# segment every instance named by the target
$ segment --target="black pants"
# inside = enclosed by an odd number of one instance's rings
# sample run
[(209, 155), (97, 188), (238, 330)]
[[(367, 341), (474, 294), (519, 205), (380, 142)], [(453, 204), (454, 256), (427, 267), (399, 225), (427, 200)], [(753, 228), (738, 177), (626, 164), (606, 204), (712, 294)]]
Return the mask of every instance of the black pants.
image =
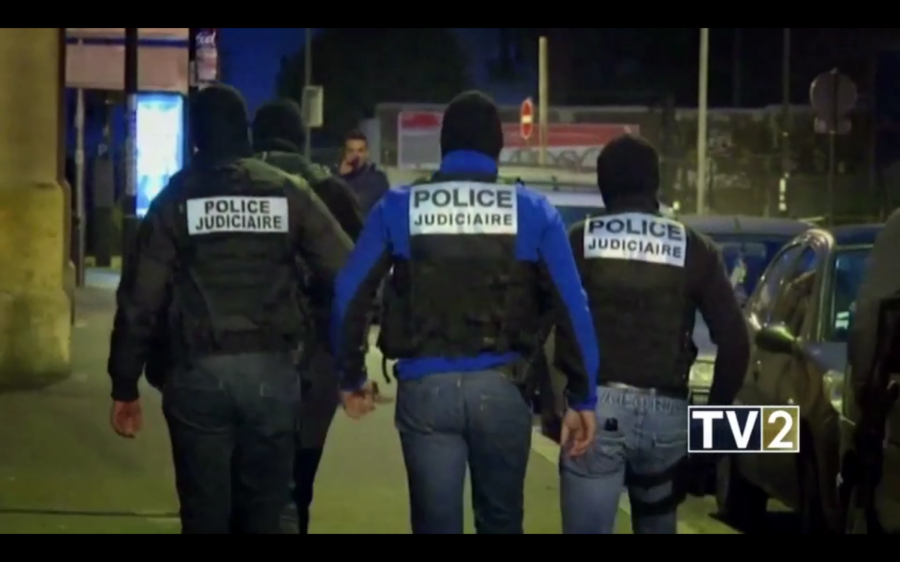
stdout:
[(282, 529), (285, 534), (296, 534), (305, 535), (309, 534), (310, 516), (310, 510), (313, 500), (315, 478), (325, 449), (317, 448), (311, 449), (298, 449), (295, 456), (294, 466), (293, 489), (291, 496), (292, 502), (284, 512), (282, 516)]
[(279, 520), (290, 485), (295, 445), (296, 416), (300, 401), (299, 379), (288, 354), (249, 354), (209, 358), (198, 362), (189, 370), (176, 371), (167, 382), (164, 393), (164, 411), (171, 437), (183, 534), (280, 534)]

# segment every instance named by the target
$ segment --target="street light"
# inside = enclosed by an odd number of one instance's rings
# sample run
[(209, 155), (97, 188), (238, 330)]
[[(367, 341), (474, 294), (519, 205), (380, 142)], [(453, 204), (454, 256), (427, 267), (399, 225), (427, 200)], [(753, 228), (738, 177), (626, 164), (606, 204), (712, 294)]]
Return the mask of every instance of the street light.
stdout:
[(704, 214), (706, 209), (707, 157), (707, 148), (708, 144), (707, 135), (709, 59), (709, 28), (701, 28), (699, 83), (697, 133), (697, 184), (696, 211), (698, 215)]

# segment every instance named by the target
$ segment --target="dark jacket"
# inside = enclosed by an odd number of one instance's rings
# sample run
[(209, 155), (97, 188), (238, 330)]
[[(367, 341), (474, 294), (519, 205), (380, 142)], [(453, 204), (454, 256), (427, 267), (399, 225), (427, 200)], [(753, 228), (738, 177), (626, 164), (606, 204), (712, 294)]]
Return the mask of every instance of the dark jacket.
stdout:
[(367, 214), (390, 189), (390, 185), (386, 175), (373, 164), (366, 164), (348, 174), (340, 176), (351, 186), (364, 213)]
[(349, 237), (355, 241), (359, 236), (362, 230), (364, 218), (363, 212), (351, 186), (341, 178), (330, 173), (328, 169), (311, 162), (285, 143), (276, 141), (258, 142), (255, 148), (257, 157), (274, 166), (305, 181), (333, 214)]
[[(288, 202), (293, 246), (318, 279), (323, 279), (325, 285), (332, 283), (352, 249), (352, 243), (319, 198), (289, 175), (251, 158), (226, 158), (210, 161), (197, 157), (188, 168), (175, 176), (157, 198), (141, 224), (133, 261), (129, 260), (134, 270), (123, 274), (117, 294), (118, 307), (111, 339), (111, 351), (108, 366), (113, 383), (113, 395), (115, 399), (128, 402), (138, 398), (138, 380), (159, 338), (158, 320), (162, 311), (166, 307), (170, 283), (183, 257), (175, 233), (180, 230), (176, 226), (181, 218), (180, 206), (186, 197), (187, 175), (192, 176), (194, 182), (203, 183), (207, 173), (221, 178), (224, 170), (232, 170), (244, 181), (283, 193)], [(330, 299), (330, 293), (322, 297)]]
[[(300, 415), (300, 448), (305, 449), (319, 449), (324, 446), (330, 426), (339, 403), (339, 391), (333, 356), (328, 351), (328, 338), (331, 310), (327, 300), (320, 300), (317, 296), (323, 289), (330, 294), (330, 287), (322, 287), (316, 275), (307, 275), (308, 288), (318, 337), (320, 342), (316, 349), (307, 356), (308, 360), (301, 372), (303, 383), (303, 403)], [(310, 162), (287, 142), (274, 139), (258, 139), (256, 145), (257, 157), (305, 182), (325, 204), (351, 239), (355, 241), (363, 229), (363, 215), (358, 202), (349, 185), (339, 177), (332, 174), (328, 169)]]

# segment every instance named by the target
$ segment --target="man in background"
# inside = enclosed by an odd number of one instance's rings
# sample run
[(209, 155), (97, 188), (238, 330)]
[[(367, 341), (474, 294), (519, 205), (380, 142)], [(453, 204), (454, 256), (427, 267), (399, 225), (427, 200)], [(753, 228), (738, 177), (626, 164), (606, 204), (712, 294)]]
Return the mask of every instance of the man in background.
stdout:
[(368, 143), (367, 138), (362, 132), (355, 130), (347, 134), (344, 141), (343, 154), (342, 159), (338, 167), (338, 172), (352, 187), (362, 209), (365, 214), (377, 203), (390, 188), (387, 176), (368, 160)]

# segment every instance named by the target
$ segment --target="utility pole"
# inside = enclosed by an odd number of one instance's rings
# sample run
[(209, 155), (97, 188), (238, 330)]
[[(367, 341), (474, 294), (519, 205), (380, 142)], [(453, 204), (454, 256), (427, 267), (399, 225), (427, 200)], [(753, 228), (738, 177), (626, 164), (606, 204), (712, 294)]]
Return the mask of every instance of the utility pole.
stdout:
[(538, 111), (539, 123), (539, 165), (543, 167), (547, 165), (547, 160), (549, 125), (549, 62), (548, 41), (547, 37), (540, 37), (539, 42), (539, 107)]
[[(81, 287), (85, 286), (85, 267), (87, 211), (86, 204), (86, 177), (85, 168), (86, 164), (85, 149), (85, 90), (79, 87), (76, 91), (75, 129), (76, 137), (74, 186), (76, 202), (76, 242), (78, 262), (77, 267), (77, 286)], [(80, 39), (77, 44), (83, 44)]]
[(708, 132), (707, 128), (708, 110), (709, 48), (709, 28), (701, 28), (700, 63), (698, 105), (697, 159), (697, 178), (696, 213), (701, 216), (706, 210), (707, 165)]
[(198, 48), (198, 39), (201, 32), (201, 28), (188, 28), (188, 58), (189, 66), (187, 103), (185, 103), (184, 110), (186, 130), (186, 149), (184, 153), (186, 162), (191, 162), (193, 155), (196, 141), (193, 129), (190, 125), (190, 114), (193, 103), (199, 90)]
[(742, 52), (743, 48), (743, 32), (742, 28), (735, 28), (733, 51), (732, 78), (732, 107), (739, 108), (742, 104), (742, 62), (743, 56)]
[[(305, 37), (304, 58), (304, 69), (305, 73), (304, 84), (304, 98), (310, 97), (309, 89), (312, 85), (313, 79), (312, 37), (314, 28), (305, 28), (304, 33)], [(307, 121), (305, 124), (305, 137), (304, 154), (307, 159), (311, 159), (312, 133), (312, 128)], [(305, 105), (309, 106), (312, 100), (304, 99)]]
[[(781, 177), (778, 190), (778, 215), (787, 214), (787, 196), (792, 164), (791, 159), (790, 135), (791, 127), (791, 32), (791, 28), (783, 28), (782, 63), (782, 93), (781, 138)], [(770, 212), (770, 198), (766, 196), (766, 215)], [(770, 190), (765, 192), (769, 194)]]
[(138, 82), (139, 72), (138, 66), (139, 34), (139, 28), (125, 28), (124, 89), (126, 100), (126, 132), (125, 155), (125, 195), (122, 200), (123, 219), (122, 224), (122, 251), (123, 269), (132, 251), (137, 231), (138, 219), (136, 215), (137, 168), (136, 153), (137, 123), (137, 101), (139, 86)]

